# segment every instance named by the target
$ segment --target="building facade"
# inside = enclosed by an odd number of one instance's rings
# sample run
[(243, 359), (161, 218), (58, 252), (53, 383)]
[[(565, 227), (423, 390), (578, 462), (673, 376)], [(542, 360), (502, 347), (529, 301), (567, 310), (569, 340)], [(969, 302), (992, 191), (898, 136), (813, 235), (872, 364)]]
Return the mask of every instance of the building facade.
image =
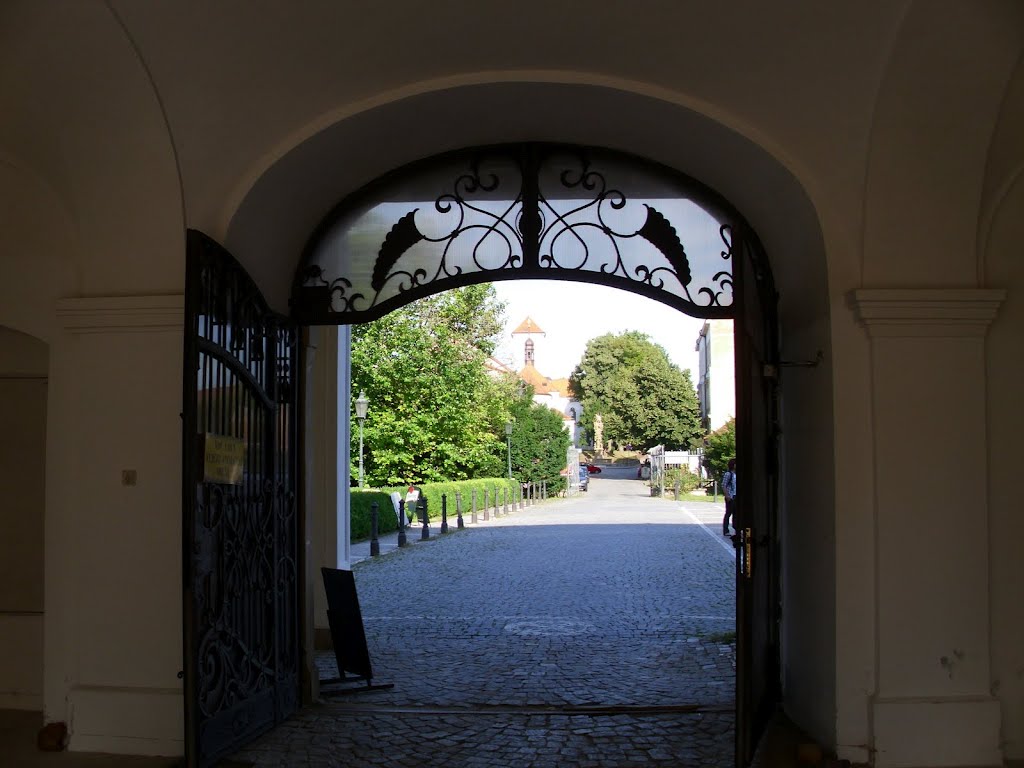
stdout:
[[(1024, 5), (1014, 0), (907, 0), (855, 3), (788, 2), (589, 4), (533, 2), (481, 8), (400, 2), (361, 6), (315, 0), (252, 8), (245, 3), (13, 0), (0, 7), (0, 317), (6, 424), (26, 447), (8, 464), (1, 526), (17, 535), (16, 590), (0, 589), (0, 695), (3, 705), (43, 709), (47, 720), (69, 723), (71, 749), (175, 755), (183, 751), (182, 624), (182, 441), (183, 323), (186, 230), (199, 229), (234, 252), (274, 308), (283, 313), (304, 246), (327, 211), (348, 195), (407, 162), (464, 147), (537, 139), (612, 148), (641, 156), (696, 178), (742, 212), (765, 245), (777, 286), (780, 330), (781, 704), (795, 722), (842, 758), (884, 767), (995, 765), (1024, 758), (1024, 594), (1018, 566), (1024, 519), (1019, 513), (1024, 335)], [(345, 518), (336, 486), (347, 487), (347, 386), (346, 329), (314, 328), (303, 336), (307, 515), (318, 526), (307, 556), (311, 564), (345, 564)], [(303, 615), (322, 623), (322, 606), (309, 605)]]
[(735, 362), (733, 323), (729, 320), (711, 320), (705, 322), (697, 338), (695, 348), (698, 353), (698, 372), (697, 395), (702, 427), (708, 431), (716, 431), (736, 415)]

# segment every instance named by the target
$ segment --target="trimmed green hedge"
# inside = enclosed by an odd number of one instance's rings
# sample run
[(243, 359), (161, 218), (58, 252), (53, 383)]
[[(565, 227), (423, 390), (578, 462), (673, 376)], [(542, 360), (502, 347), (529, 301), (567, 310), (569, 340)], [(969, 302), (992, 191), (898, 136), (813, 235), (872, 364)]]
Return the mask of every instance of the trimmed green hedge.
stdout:
[[(520, 484), (518, 480), (505, 478), (486, 478), (462, 481), (427, 483), (418, 486), (422, 498), (426, 498), (428, 503), (428, 521), (440, 521), (442, 514), (442, 495), (447, 495), (449, 524), (453, 524), (457, 517), (456, 504), (456, 494), (461, 492), (463, 517), (470, 515), (473, 489), (477, 492), (477, 511), (483, 510), (484, 490), (488, 493), (489, 508), (493, 509), (495, 490), (501, 496), (503, 488), (508, 488), (510, 506), (514, 498), (518, 502), (520, 491)], [(382, 489), (387, 496), (395, 490), (404, 498), (408, 489), (408, 485)]]
[[(477, 492), (477, 510), (482, 513), (486, 490), (489, 509), (494, 510), (496, 492), (501, 506), (503, 488), (507, 488), (510, 506), (519, 500), (521, 486), (519, 480), (504, 478), (486, 478), (464, 481), (426, 483), (419, 486), (421, 497), (428, 499), (428, 519), (432, 522), (440, 522), (442, 515), (442, 495), (447, 495), (449, 524), (454, 526), (457, 517), (456, 494), (461, 493), (463, 518), (470, 516), (473, 490)], [(369, 491), (350, 490), (351, 520), (350, 541), (354, 542), (368, 539), (371, 534), (371, 504), (376, 501), (379, 505), (378, 524), (378, 534), (381, 535), (397, 530), (397, 520), (390, 497), (391, 492), (398, 492), (404, 499), (409, 485), (404, 485)], [(548, 482), (548, 497), (553, 497), (565, 488), (565, 478), (556, 478)]]
[(378, 491), (361, 491), (357, 489), (350, 491), (351, 507), (351, 518), (350, 541), (354, 542), (371, 538), (371, 510), (373, 502), (378, 502), (378, 535), (397, 530), (397, 520), (389, 493)]

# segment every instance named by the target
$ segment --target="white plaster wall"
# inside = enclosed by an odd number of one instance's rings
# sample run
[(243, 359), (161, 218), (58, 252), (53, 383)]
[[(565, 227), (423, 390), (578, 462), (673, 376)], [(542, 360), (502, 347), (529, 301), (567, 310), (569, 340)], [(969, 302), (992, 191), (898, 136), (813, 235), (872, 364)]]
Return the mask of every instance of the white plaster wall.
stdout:
[(1007, 296), (988, 335), (986, 376), (988, 401), (987, 416), (989, 475), (970, 478), (957, 460), (956, 476), (963, 478), (978, 498), (987, 494), (989, 506), (990, 583), (992, 622), (992, 691), (1002, 706), (1002, 740), (1006, 758), (1024, 760), (1024, 585), (1021, 575), (1021, 543), (1024, 539), (1024, 517), (1021, 513), (1021, 437), (1024, 433), (1024, 410), (1021, 406), (1021, 394), (1024, 389), (1024, 260), (1020, 257), (1024, 234), (1024, 175), (1018, 175), (998, 207), (988, 241), (986, 277), (990, 285), (1008, 288)]
[[(180, 296), (69, 300), (61, 304), (61, 318), (66, 328), (54, 345), (51, 370), (51, 407), (48, 428), (46, 554), (46, 719), (67, 721), (71, 734), (70, 749), (173, 755), (182, 752), (182, 685), (177, 674), (182, 668), (181, 543), (181, 422), (182, 300)], [(137, 485), (122, 484), (124, 470), (136, 472)]]
[(48, 351), (45, 344), (27, 335), (0, 328), (0, 497), (0, 612), (0, 707), (37, 710), (42, 708), (43, 659), (44, 564), (43, 559), (44, 531), (45, 448)]
[(349, 352), (351, 335), (349, 326), (309, 328), (309, 347), (311, 351), (306, 386), (306, 431), (304, 465), (306, 469), (306, 508), (311, 566), (307, 578), (307, 591), (312, 599), (314, 638), (319, 638), (319, 645), (324, 645), (329, 632), (326, 598), (320, 568), (324, 567), (350, 569), (350, 469), (348, 452), (351, 414)]

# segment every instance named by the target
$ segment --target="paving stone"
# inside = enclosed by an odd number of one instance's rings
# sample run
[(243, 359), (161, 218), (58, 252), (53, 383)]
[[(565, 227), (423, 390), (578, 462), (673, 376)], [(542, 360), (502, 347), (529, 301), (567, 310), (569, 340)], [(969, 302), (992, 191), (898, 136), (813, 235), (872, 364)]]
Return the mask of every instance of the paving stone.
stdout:
[[(679, 504), (650, 498), (598, 499), (599, 479), (594, 479), (590, 499), (542, 505), (357, 564), (354, 569), (375, 681), (396, 683), (393, 689), (354, 694), (309, 707), (235, 756), (261, 766), (429, 766), (601, 768), (629, 766), (732, 765), (735, 650), (720, 637), (734, 628), (734, 557)], [(605, 714), (565, 713), (564, 706), (642, 707), (699, 704), (717, 710), (706, 713), (631, 711)], [(321, 677), (337, 676), (333, 653), (316, 658)], [(380, 708), (413, 708), (422, 712), (391, 712)], [(713, 519), (719, 512), (694, 505)]]

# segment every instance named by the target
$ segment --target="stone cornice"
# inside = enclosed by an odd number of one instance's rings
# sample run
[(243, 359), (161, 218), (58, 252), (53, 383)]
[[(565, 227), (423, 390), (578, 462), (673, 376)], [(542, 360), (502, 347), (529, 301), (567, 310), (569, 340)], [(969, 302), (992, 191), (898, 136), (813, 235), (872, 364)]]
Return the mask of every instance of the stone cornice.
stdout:
[(849, 296), (851, 305), (858, 320), (872, 337), (901, 337), (924, 336), (942, 337), (961, 336), (983, 336), (1007, 293), (1001, 289), (948, 289), (866, 288), (852, 291)]
[(95, 333), (122, 333), (127, 332), (182, 331), (184, 324), (184, 296), (180, 294), (160, 295), (70, 298), (58, 299), (56, 313), (65, 331), (76, 334)]

